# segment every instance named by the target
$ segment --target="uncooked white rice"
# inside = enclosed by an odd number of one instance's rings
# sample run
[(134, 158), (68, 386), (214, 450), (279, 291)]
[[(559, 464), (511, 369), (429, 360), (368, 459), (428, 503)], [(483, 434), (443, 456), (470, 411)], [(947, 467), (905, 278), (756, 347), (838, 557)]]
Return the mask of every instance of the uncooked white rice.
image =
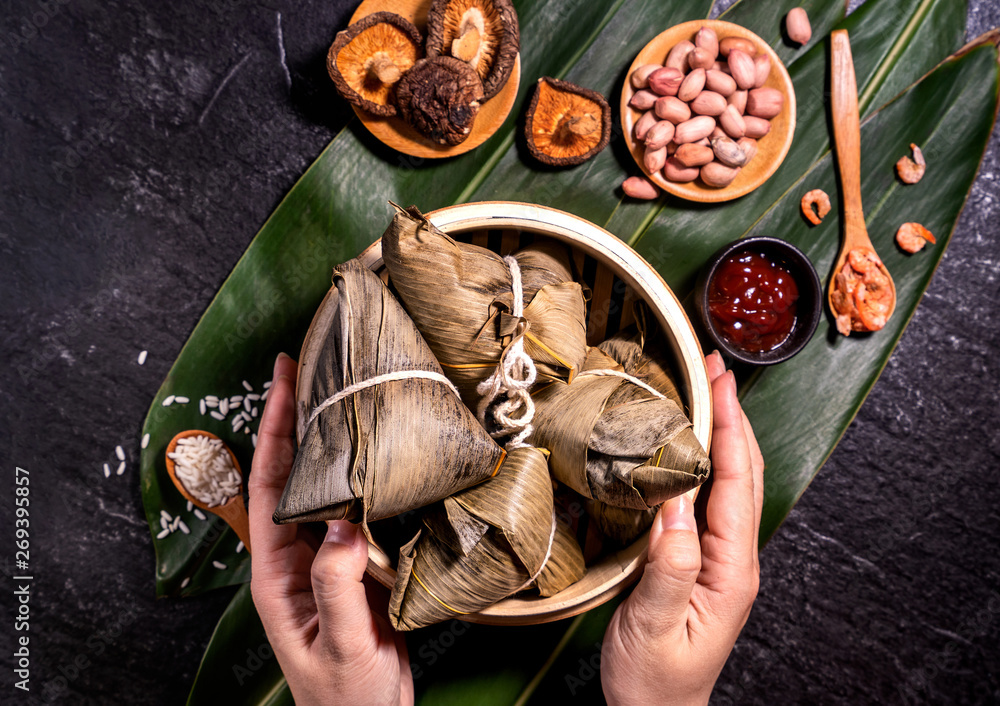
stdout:
[(169, 535), (170, 531), (167, 527), (160, 532), (156, 535), (157, 540), (158, 539), (162, 539)]
[(143, 350), (139, 353), (137, 361), (140, 366), (144, 364), (146, 360), (148, 354), (147, 350)]
[(212, 561), (214, 567), (220, 570), (224, 570), (227, 568), (226, 564), (216, 560)]
[(252, 401), (257, 401), (260, 399), (261, 395), (256, 393), (251, 393), (246, 395), (245, 399)]
[(267, 381), (263, 384), (263, 388), (266, 389), (270, 388), (272, 384), (272, 381)]
[(103, 466), (103, 471), (105, 478), (110, 477), (110, 468), (108, 463), (104, 463)]
[(247, 391), (252, 392), (254, 388), (253, 387), (248, 381), (244, 380), (243, 379), (242, 383), (244, 387)]
[(184, 396), (176, 396), (174, 401), (179, 404), (186, 404), (190, 401), (188, 397)]
[(160, 522), (161, 528), (169, 532), (169, 525), (168, 520), (164, 518), (161, 515)]
[(184, 588), (188, 585), (190, 581), (190, 577), (186, 577), (180, 584), (180, 588)]
[(229, 453), (221, 440), (200, 435), (178, 439), (176, 450), (168, 455), (175, 462), (175, 474), (188, 492), (195, 498), (209, 507), (214, 507), (225, 502), (239, 493), (242, 481)]
[(123, 449), (119, 444), (115, 450), (116, 455), (120, 461), (125, 461), (125, 454)]
[(172, 520), (172, 516), (166, 511), (165, 510), (161, 510), (161, 518), (169, 522)]
[(116, 471), (116, 475), (120, 475), (119, 476), (123, 474), (126, 468), (126, 463), (125, 461), (121, 461), (118, 466), (117, 470)]
[(258, 408), (254, 407), (251, 412), (251, 417), (255, 419), (258, 415)]
[(239, 541), (237, 545), (235, 550), (237, 554), (238, 553), (240, 552), (244, 549), (244, 545), (243, 541)]
[(228, 414), (229, 408), (229, 399), (221, 399), (219, 402), (219, 413), (224, 416)]
[(257, 433), (253, 433), (252, 436), (252, 443), (254, 448), (256, 448), (258, 439)]
[(186, 503), (186, 508), (189, 512), (193, 510), (193, 504), (189, 499)]
[(217, 408), (219, 405), (219, 401), (217, 397), (211, 396), (207, 396), (204, 400), (206, 407), (211, 408)]
[(229, 398), (229, 406), (232, 408), (238, 406), (244, 399), (243, 395), (234, 395)]
[(239, 416), (234, 418), (232, 425), (234, 432), (237, 432), (244, 425), (245, 421), (242, 417), (243, 416)]
[(165, 406), (163, 407), (169, 406), (173, 403), (175, 399), (175, 395), (170, 395), (162, 401), (162, 406)]
[(202, 512), (200, 509), (196, 508), (193, 511), (193, 513), (198, 519), (203, 521), (206, 520), (206, 516)]
[(147, 433), (142, 437), (141, 444), (141, 448), (145, 449), (146, 447), (147, 449), (150, 439), (150, 435), (151, 434)]
[(185, 534), (190, 534), (190, 531), (187, 525), (181, 520), (178, 525), (179, 529)]
[(204, 415), (207, 413), (206, 406), (206, 402), (203, 398), (199, 402), (199, 410), (202, 415)]
[(211, 416), (216, 419), (220, 421), (222, 421), (225, 419), (225, 415), (218, 411), (214, 411), (214, 409), (211, 413)]

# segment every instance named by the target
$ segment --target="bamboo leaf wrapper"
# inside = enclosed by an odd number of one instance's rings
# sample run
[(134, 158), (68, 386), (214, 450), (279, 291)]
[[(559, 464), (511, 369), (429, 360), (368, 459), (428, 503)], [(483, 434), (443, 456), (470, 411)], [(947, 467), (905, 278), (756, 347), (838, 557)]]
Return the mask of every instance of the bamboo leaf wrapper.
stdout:
[[(444, 380), (404, 377), (364, 388), (323, 409), (309, 425), (301, 443), (286, 488), (274, 516), (276, 522), (345, 519), (369, 522), (425, 506), (493, 476), (506, 453), (495, 443)], [(387, 374), (416, 372), (444, 377), (440, 367), (409, 317), (379, 278), (356, 259), (335, 268), (331, 306), (336, 307), (312, 383), (311, 406), (307, 413), (342, 390)]]
[(556, 529), (552, 489), (545, 452), (525, 446), (511, 451), (496, 477), (453, 496), (426, 512), (423, 527), (412, 540), (401, 548), (396, 582), (390, 598), (389, 615), (392, 626), (398, 630), (409, 630), (480, 610), (514, 593), (542, 571), (554, 545)]
[(619, 364), (599, 349), (591, 348), (583, 373), (571, 384), (553, 383), (534, 392), (535, 426), (532, 442), (552, 451), (551, 466), (554, 477), (585, 497), (620, 507), (644, 511), (699, 485), (707, 478), (710, 468), (709, 458), (693, 433), (690, 422), (677, 403), (670, 399), (658, 397), (631, 381), (619, 377), (592, 374), (596, 371), (612, 370), (623, 372)]
[(453, 240), (428, 221), (415, 206), (404, 210), (400, 208), (382, 238), (382, 254), (394, 288), (425, 339), (470, 408), (476, 409), (479, 399), (475, 387), (492, 374), (511, 338), (523, 332), (526, 352), (532, 357), (541, 379), (571, 380), (579, 371), (586, 357), (586, 299), (582, 286), (573, 281), (572, 268), (566, 248), (553, 243), (536, 243), (513, 255), (520, 269), (524, 306), (523, 316), (513, 316), (514, 300), (511, 269), (501, 256), (487, 249)]

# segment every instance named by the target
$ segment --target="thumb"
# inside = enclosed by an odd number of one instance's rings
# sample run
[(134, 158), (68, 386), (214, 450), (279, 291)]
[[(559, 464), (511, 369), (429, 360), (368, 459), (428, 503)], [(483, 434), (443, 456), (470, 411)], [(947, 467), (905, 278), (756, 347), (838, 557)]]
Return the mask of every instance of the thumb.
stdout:
[(319, 634), (327, 648), (337, 652), (343, 650), (346, 656), (354, 652), (347, 646), (356, 645), (359, 638), (372, 632), (371, 617), (362, 580), (367, 562), (367, 542), (357, 525), (348, 521), (331, 521), (324, 542), (318, 550), (311, 569), (311, 580), (319, 621)]
[(648, 560), (641, 579), (629, 600), (631, 616), (636, 624), (649, 638), (668, 633), (686, 625), (688, 607), (692, 590), (701, 568), (701, 551), (692, 501), (687, 495), (681, 495), (664, 503), (657, 514), (650, 534)]

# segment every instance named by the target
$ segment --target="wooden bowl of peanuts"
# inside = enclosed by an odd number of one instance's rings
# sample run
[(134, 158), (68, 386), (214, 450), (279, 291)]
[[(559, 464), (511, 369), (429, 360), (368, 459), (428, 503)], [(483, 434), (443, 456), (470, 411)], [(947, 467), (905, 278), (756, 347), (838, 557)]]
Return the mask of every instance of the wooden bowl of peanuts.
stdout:
[(796, 116), (795, 93), (788, 72), (775, 52), (756, 34), (739, 25), (717, 20), (696, 20), (677, 25), (658, 35), (642, 49), (628, 70), (621, 98), (622, 128), (631, 154), (648, 179), (668, 193), (697, 202), (720, 202), (738, 198), (756, 189), (774, 173), (787, 154), (793, 138)]

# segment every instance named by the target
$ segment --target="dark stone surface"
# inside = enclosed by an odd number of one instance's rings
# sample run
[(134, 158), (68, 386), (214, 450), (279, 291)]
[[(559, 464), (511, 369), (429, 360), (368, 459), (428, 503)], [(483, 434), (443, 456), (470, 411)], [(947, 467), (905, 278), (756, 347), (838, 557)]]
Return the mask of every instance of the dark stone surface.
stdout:
[[(31, 469), (34, 590), (31, 605), (33, 703), (46, 687), (59, 703), (179, 703), (185, 698), (207, 640), (230, 595), (227, 590), (190, 600), (153, 600), (153, 554), (137, 488), (138, 435), (148, 404), (199, 316), (266, 217), (348, 116), (329, 90), (323, 64), (326, 48), (351, 11), (349, 2), (167, 4), (127, 0), (17, 0), (6, 5), (0, 23), (0, 249), (6, 269), (0, 283), (3, 366), (0, 383), (3, 478), (12, 483), (14, 465)], [(715, 690), (717, 703), (999, 702), (1000, 698), (1000, 501), (996, 399), (1000, 383), (1000, 150), (997, 130), (946, 257), (884, 374), (834, 454), (762, 556), (763, 582), (757, 606)], [(4, 578), (0, 692), (5, 703), (12, 691), (12, 588)], [(998, 3), (972, 0), (968, 36), (1000, 25)], [(13, 575), (12, 503), (2, 507), (1, 561), (6, 575)], [(129, 455), (126, 474), (105, 479), (100, 469), (120, 443)], [(142, 349), (150, 350), (145, 366), (135, 365)], [(23, 26), (38, 33), (15, 41)]]

